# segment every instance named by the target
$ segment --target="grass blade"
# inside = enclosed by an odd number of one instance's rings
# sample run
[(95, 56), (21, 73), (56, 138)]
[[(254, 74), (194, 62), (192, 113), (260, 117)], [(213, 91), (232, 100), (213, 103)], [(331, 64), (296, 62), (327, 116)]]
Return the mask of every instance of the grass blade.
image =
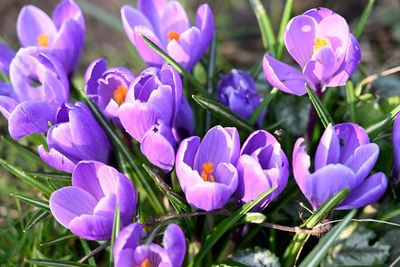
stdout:
[(283, 56), (284, 46), (285, 46), (284, 41), (284, 35), (286, 26), (290, 18), (294, 0), (287, 0), (285, 6), (282, 17), (279, 30), (278, 37), (277, 45), (276, 58), (279, 60), (281, 60)]
[(75, 235), (70, 233), (66, 233), (66, 234), (59, 236), (56, 238), (45, 243), (39, 245), (45, 247), (54, 245), (59, 243), (65, 241), (76, 239), (79, 238)]
[(27, 259), (26, 262), (29, 263), (35, 264), (41, 266), (50, 266), (55, 267), (53, 266), (66, 267), (72, 267), (76, 266), (83, 267), (92, 267), (95, 265), (84, 264), (71, 261), (58, 260), (48, 259)]
[(386, 118), (378, 122), (371, 125), (365, 129), (367, 134), (368, 134), (372, 142), (378, 137), (379, 133), (380, 133), (387, 128), (400, 112), (400, 105), (395, 108), (388, 114)]
[(50, 212), (49, 202), (35, 198), (19, 194), (10, 194), (10, 196), (14, 197), (22, 201), (30, 204), (40, 209), (45, 211)]
[(114, 264), (113, 259), (113, 250), (115, 241), (117, 236), (120, 231), (121, 226), (120, 215), (120, 208), (118, 203), (116, 206), (114, 217), (112, 233), (110, 251), (109, 262), (109, 266), (112, 267), (113, 267)]
[(46, 217), (50, 214), (48, 211), (44, 210), (41, 209), (41, 210), (36, 211), (32, 217), (28, 222), (23, 231), (23, 232), (27, 232), (28, 231), (34, 226), (41, 220)]
[(353, 31), (353, 34), (357, 40), (360, 36), (370, 15), (371, 12), (375, 1), (373, 0), (369, 0), (367, 7), (364, 10), (356, 27)]
[(35, 178), (47, 179), (57, 181), (67, 182), (71, 182), (71, 174), (64, 174), (50, 173), (32, 172), (27, 172), (27, 174)]
[(356, 123), (355, 105), (356, 103), (354, 87), (354, 85), (352, 81), (348, 80), (346, 83), (346, 84), (347, 104), (348, 108), (350, 122)]
[(279, 91), (278, 89), (274, 87), (269, 93), (267, 96), (265, 96), (263, 100), (256, 109), (253, 113), (251, 117), (249, 118), (248, 123), (250, 125), (254, 125), (259, 117), (263, 111), (267, 106), (269, 103), (278, 92)]
[(334, 124), (334, 122), (331, 116), (324, 106), (323, 105), (321, 101), (314, 91), (307, 85), (306, 86), (308, 95), (314, 107), (317, 112), (319, 117), (325, 128), (327, 127), (330, 122), (333, 126)]
[(194, 266), (198, 266), (203, 258), (224, 233), (230, 229), (237, 222), (244, 217), (246, 213), (247, 213), (262, 200), (271, 193), (278, 187), (276, 186), (261, 194), (254, 200), (248, 202), (239, 209), (231, 216), (221, 221), (214, 229), (206, 238), (202, 245), (200, 250), (193, 259), (188, 266), (192, 267)]

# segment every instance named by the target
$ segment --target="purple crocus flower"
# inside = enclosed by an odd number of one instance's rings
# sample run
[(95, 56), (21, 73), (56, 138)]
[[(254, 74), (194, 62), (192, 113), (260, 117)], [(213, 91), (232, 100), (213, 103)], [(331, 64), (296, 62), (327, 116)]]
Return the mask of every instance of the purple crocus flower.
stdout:
[(231, 74), (229, 75), (221, 75), (221, 79), (218, 84), (218, 98), (221, 103), (229, 108), (240, 116), (245, 119), (249, 119), (262, 100), (259, 96), (256, 90), (255, 82), (252, 77), (248, 74), (240, 70), (232, 69)]
[(102, 110), (106, 117), (111, 119), (118, 124), (120, 124), (118, 116), (118, 107), (124, 102), (130, 84), (135, 79), (135, 75), (127, 69), (122, 67), (115, 67), (107, 69), (107, 61), (103, 59), (97, 59), (90, 64), (85, 74), (85, 82), (86, 80), (85, 92), (99, 107)]
[(76, 67), (84, 42), (85, 25), (83, 15), (78, 5), (72, 0), (65, 0), (54, 9), (52, 19), (39, 8), (31, 5), (26, 6), (20, 11), (17, 22), (17, 31), (18, 37), (23, 47), (34, 46), (38, 46), (49, 49), (52, 55), (56, 57), (63, 66), (68, 75), (72, 75)]
[(393, 182), (396, 186), (400, 186), (400, 115), (397, 115), (397, 116), (394, 122), (393, 131), (393, 143), (394, 161), (391, 176), (392, 180), (393, 178)]
[(175, 155), (175, 140), (172, 131), (178, 111), (180, 107), (182, 96), (182, 81), (177, 71), (172, 67), (168, 65), (164, 65), (161, 69), (153, 68), (148, 68), (141, 73), (131, 85), (126, 96), (125, 101), (119, 108), (119, 117), (123, 127), (131, 136), (141, 143), (141, 150), (151, 163), (163, 169), (168, 171), (173, 168)]
[(178, 150), (176, 158), (176, 172), (181, 186), (186, 196), (187, 201), (196, 208), (208, 211), (214, 210), (222, 207), (226, 204), (230, 197), (236, 190), (238, 183), (238, 174), (235, 167), (240, 153), (240, 140), (236, 128), (224, 128), (220, 126), (216, 126), (208, 131), (201, 142), (199, 137), (195, 136), (183, 140)]
[(267, 54), (264, 56), (263, 65), (265, 75), (270, 84), (283, 91), (291, 94), (302, 95), (306, 93), (305, 82), (315, 91), (320, 94), (324, 91), (326, 87), (334, 87), (344, 85), (347, 80), (355, 70), (360, 62), (361, 56), (361, 52), (359, 44), (355, 37), (351, 34), (347, 23), (344, 18), (328, 9), (324, 8), (316, 8), (308, 11), (302, 15), (297, 16), (290, 20), (286, 27), (284, 38), (285, 44), (290, 54), (300, 66), (302, 70), (301, 72), (294, 68), (273, 58)]
[(63, 68), (58, 61), (46, 53), (44, 49), (33, 47), (20, 49), (10, 64), (10, 76), (11, 84), (0, 83), (0, 111), (8, 121), (10, 136), (16, 139), (35, 133), (43, 133), (47, 131), (49, 127), (49, 122), (54, 123), (57, 109), (63, 102), (68, 100), (69, 96), (69, 85), (68, 80)]
[(241, 150), (241, 154), (236, 167), (239, 175), (238, 186), (236, 194), (236, 199), (243, 203), (254, 200), (257, 196), (275, 186), (279, 186), (273, 192), (262, 201), (258, 205), (255, 209), (262, 210), (275, 198), (281, 193), (287, 184), (289, 173), (289, 164), (286, 156), (277, 140), (269, 133), (263, 130), (259, 130), (252, 133), (245, 142)]
[(72, 176), (72, 186), (63, 187), (52, 193), (49, 202), (51, 212), (58, 222), (76, 235), (85, 239), (92, 240), (105, 240), (111, 238), (113, 223), (116, 205), (119, 204), (121, 223), (123, 227), (132, 222), (136, 208), (136, 194), (135, 189), (131, 181), (124, 175), (112, 167), (96, 161), (81, 161), (74, 170)]
[(142, 225), (138, 223), (132, 223), (121, 230), (116, 239), (113, 251), (115, 267), (135, 266), (152, 267), (179, 267), (182, 265), (186, 251), (186, 243), (184, 233), (178, 225), (170, 223), (164, 233), (163, 242), (163, 247), (154, 243), (150, 243), (149, 245), (139, 244), (140, 240), (146, 236)]
[(50, 128), (47, 135), (47, 143), (49, 148), (49, 152), (45, 150), (43, 145), (38, 147), (38, 151), (41, 158), (49, 165), (58, 170), (71, 173), (74, 169), (77, 163), (82, 160), (95, 160), (107, 163), (109, 160), (110, 153), (112, 146), (108, 138), (99, 124), (91, 113), (89, 109), (84, 103), (80, 102), (73, 104), (66, 102), (58, 109), (57, 116), (56, 125)]
[(15, 52), (10, 48), (7, 45), (0, 43), (0, 71), (4, 72), (5, 74), (9, 75), (9, 70), (12, 59), (15, 57)]
[(138, 10), (127, 5), (122, 7), (121, 12), (122, 22), (126, 33), (129, 39), (135, 46), (138, 52), (144, 61), (151, 66), (160, 66), (166, 61), (144, 41), (140, 35), (146, 36), (148, 38), (165, 51), (186, 69), (190, 71), (203, 55), (212, 39), (214, 28), (214, 21), (212, 12), (208, 5), (204, 4), (199, 7), (197, 11), (195, 26), (190, 27), (190, 22), (187, 14), (182, 6), (178, 1), (158, 0), (138, 0)]
[(369, 139), (364, 129), (357, 125), (352, 123), (344, 123), (333, 126), (329, 124), (320, 140), (315, 157), (315, 169), (314, 173), (310, 173), (309, 169), (311, 164), (309, 155), (305, 151), (305, 146), (302, 145), (305, 139), (299, 138), (296, 142), (293, 153), (293, 170), (296, 181), (303, 193), (312, 205), (315, 210), (325, 201), (335, 193), (346, 187), (349, 187), (350, 192), (343, 202), (336, 207), (336, 209), (349, 209), (358, 208), (369, 204), (379, 199), (385, 191), (387, 186), (387, 180), (384, 174), (380, 172), (372, 175), (366, 178), (373, 168), (378, 157), (379, 151), (379, 147), (375, 144), (369, 142)]

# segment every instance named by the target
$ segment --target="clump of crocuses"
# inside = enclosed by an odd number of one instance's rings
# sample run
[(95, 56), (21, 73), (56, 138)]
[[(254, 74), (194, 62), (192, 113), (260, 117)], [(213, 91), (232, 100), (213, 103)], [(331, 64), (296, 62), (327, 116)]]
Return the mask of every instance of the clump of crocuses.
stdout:
[(176, 172), (181, 186), (186, 196), (187, 201), (196, 208), (208, 211), (214, 210), (223, 207), (228, 201), (237, 188), (238, 182), (238, 174), (235, 166), (239, 157), (240, 149), (240, 140), (236, 128), (230, 127), (224, 128), (220, 126), (215, 126), (207, 132), (207, 133), (200, 142), (200, 137), (194, 136), (186, 139), (182, 141), (177, 152), (176, 161)]
[(145, 36), (165, 51), (175, 60), (186, 69), (190, 71), (203, 55), (211, 41), (214, 31), (214, 20), (212, 12), (207, 4), (203, 4), (198, 8), (196, 17), (195, 26), (191, 26), (187, 13), (178, 1), (156, 0), (139, 0), (137, 9), (127, 5), (122, 7), (121, 12), (122, 22), (126, 33), (129, 39), (135, 46), (139, 54), (145, 62), (151, 66), (156, 66), (160, 67), (165, 61), (162, 57), (149, 46), (143, 39), (141, 35)]
[(51, 211), (57, 221), (76, 235), (88, 240), (105, 240), (111, 238), (114, 216), (117, 203), (120, 211), (120, 219), (122, 228), (132, 222), (136, 208), (136, 193), (131, 181), (124, 175), (120, 173), (115, 169), (100, 162), (92, 161), (81, 161), (74, 170), (72, 176), (72, 186), (68, 186), (57, 190), (51, 195), (49, 203)]
[(302, 70), (301, 72), (294, 68), (273, 58), (267, 54), (264, 56), (263, 65), (265, 76), (271, 85), (287, 93), (299, 95), (303, 95), (307, 92), (305, 86), (306, 82), (320, 96), (326, 87), (334, 87), (343, 85), (356, 69), (361, 60), (361, 52), (359, 44), (357, 40), (350, 32), (349, 27), (344, 18), (330, 10), (325, 8), (316, 8), (308, 11), (301, 15), (297, 16), (290, 20), (286, 27), (285, 32), (284, 39), (286, 47), (290, 54), (300, 66)]
[(358, 208), (369, 204), (379, 199), (385, 191), (387, 186), (387, 180), (385, 174), (381, 172), (376, 173), (367, 178), (374, 166), (377, 160), (379, 152), (379, 147), (374, 143), (370, 143), (365, 130), (356, 124), (350, 123), (344, 123), (333, 126), (329, 124), (320, 140), (315, 156), (314, 166), (316, 170), (311, 174), (309, 169), (311, 164), (309, 155), (305, 152), (304, 139), (300, 137), (296, 142), (293, 153), (293, 171), (295, 179), (301, 190), (315, 210), (325, 201), (335, 193), (348, 186), (350, 191), (349, 195), (335, 209), (349, 209)]
[(155, 243), (145, 244), (141, 244), (140, 242), (146, 235), (141, 224), (137, 223), (132, 223), (121, 230), (116, 239), (113, 252), (114, 255), (115, 267), (136, 266), (141, 266), (146, 267), (150, 266), (155, 267), (159, 266), (168, 267), (179, 267), (182, 265), (186, 251), (186, 243), (184, 234), (181, 228), (175, 224), (170, 224), (164, 232), (163, 243), (163, 247)]

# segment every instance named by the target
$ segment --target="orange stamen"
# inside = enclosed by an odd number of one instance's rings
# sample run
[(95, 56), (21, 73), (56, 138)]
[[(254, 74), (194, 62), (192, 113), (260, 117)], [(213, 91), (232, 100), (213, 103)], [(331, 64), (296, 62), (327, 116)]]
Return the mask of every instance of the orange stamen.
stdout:
[(315, 41), (315, 45), (313, 47), (313, 53), (316, 53), (318, 49), (325, 46), (329, 44), (329, 43), (328, 39), (324, 38), (315, 38), (314, 43)]
[(168, 38), (168, 43), (174, 39), (177, 41), (179, 41), (180, 37), (180, 34), (178, 32), (174, 31), (169, 31), (168, 34), (169, 40)]
[(205, 182), (209, 181), (210, 182), (215, 182), (215, 180), (211, 173), (214, 172), (214, 169), (212, 169), (213, 165), (210, 161), (209, 163), (204, 163), (202, 166), (203, 171), (201, 175), (201, 177)]
[(41, 46), (45, 48), (48, 48), (48, 44), (49, 38), (48, 34), (40, 34), (37, 38), (37, 43), (40, 47)]
[(44, 98), (42, 97), (41, 96), (40, 101), (44, 101)]
[(138, 265), (135, 266), (137, 267), (152, 267), (152, 266), (149, 259), (146, 258), (141, 264), (140, 266)]
[(118, 86), (118, 87), (114, 92), (114, 97), (113, 95), (114, 100), (118, 103), (119, 107), (125, 100), (125, 99), (127, 92), (127, 87), (123, 86)]

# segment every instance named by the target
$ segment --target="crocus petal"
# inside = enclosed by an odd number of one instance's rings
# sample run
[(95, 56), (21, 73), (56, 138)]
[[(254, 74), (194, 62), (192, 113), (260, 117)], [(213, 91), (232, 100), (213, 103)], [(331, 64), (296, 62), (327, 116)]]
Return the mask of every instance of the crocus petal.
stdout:
[(242, 154), (246, 154), (250, 155), (251, 154), (256, 150), (261, 147), (265, 147), (271, 144), (276, 142), (276, 139), (269, 132), (262, 130), (258, 130), (249, 135), (249, 137), (248, 137), (243, 145), (240, 153)]
[(182, 230), (178, 225), (174, 224), (169, 224), (164, 234), (163, 241), (163, 245), (166, 252), (170, 260), (171, 266), (181, 266), (183, 262), (185, 256), (186, 250), (186, 243), (184, 234)]
[(76, 166), (73, 172), (72, 179), (72, 185), (76, 187), (80, 187), (94, 196), (97, 201), (104, 197), (104, 193), (100, 185), (98, 175), (98, 171), (102, 166), (106, 165), (102, 163), (97, 161), (80, 161)]
[(76, 218), (84, 214), (91, 214), (97, 202), (95, 198), (91, 194), (79, 187), (68, 186), (60, 189), (54, 192), (51, 196), (49, 202), (50, 209), (53, 215), (61, 225), (68, 228), (71, 221)]
[(151, 24), (147, 18), (143, 15), (143, 13), (132, 7), (127, 5), (124, 5), (121, 9), (121, 17), (124, 28), (127, 35), (130, 41), (135, 45), (136, 45), (134, 34), (134, 28), (139, 25), (144, 27), (150, 30), (151, 31), (153, 31), (153, 28)]
[(161, 19), (161, 39), (166, 45), (168, 42), (168, 38), (169, 38), (168, 34), (170, 31), (174, 31), (180, 34), (187, 30), (190, 26), (190, 22), (186, 12), (182, 6), (178, 1), (170, 1), (166, 6), (163, 12)]
[(155, 32), (157, 36), (160, 36), (161, 18), (164, 11), (169, 1), (165, 0), (139, 0), (138, 3), (138, 7), (141, 12), (146, 16), (151, 23)]
[(198, 53), (200, 38), (200, 31), (196, 27), (192, 27), (183, 33), (182, 33), (178, 42), (174, 40), (170, 41), (167, 47), (168, 54), (174, 59), (178, 62), (186, 69), (190, 71), (196, 63), (195, 59)]
[(374, 202), (378, 200), (385, 193), (387, 186), (387, 181), (386, 177), (384, 173), (379, 172), (374, 174), (365, 180), (350, 192), (343, 202), (336, 207), (336, 209), (353, 209), (365, 206)]
[[(94, 215), (99, 216), (110, 218), (114, 216), (117, 203), (117, 199), (115, 193), (110, 193), (112, 194), (108, 194), (99, 200), (93, 212)], [(126, 225), (126, 222), (121, 224)], [(122, 220), (122, 214), (120, 214)]]
[(118, 235), (115, 241), (114, 246), (113, 252), (115, 264), (116, 267), (133, 266), (134, 262), (133, 253), (139, 242), (141, 238), (145, 237), (145, 233), (141, 224), (137, 223), (132, 223), (121, 230)]
[(193, 136), (183, 140), (180, 145), (177, 152), (176, 159), (176, 171), (181, 187), (185, 191), (187, 187), (194, 184), (194, 183), (198, 183), (202, 182), (200, 175), (197, 170), (195, 170), (190, 166), (194, 166), (195, 157), (199, 147), (200, 143), (200, 138), (197, 136)]
[(55, 149), (69, 158), (73, 158), (79, 161), (82, 157), (80, 152), (75, 145), (74, 141), (71, 134), (71, 129), (69, 123), (59, 123), (49, 129), (47, 136), (47, 142), (49, 147)]
[(26, 101), (18, 104), (9, 117), (9, 130), (10, 134), (14, 139), (18, 139), (25, 136), (36, 133), (42, 133), (46, 132), (49, 127), (49, 122), (53, 123), (55, 122), (56, 106), (50, 104), (42, 101), (37, 101), (34, 100), (30, 101)]
[(147, 259), (151, 260), (150, 261), (151, 266), (155, 266), (164, 267), (171, 266), (168, 256), (168, 255), (164, 249), (159, 245), (152, 243), (147, 246), (145, 245), (141, 245), (137, 247), (134, 253), (134, 260), (136, 264), (134, 265), (140, 265)]
[(113, 223), (113, 219), (100, 216), (92, 215), (82, 215), (73, 219), (70, 223), (68, 227), (71, 231), (73, 233), (78, 236), (88, 240), (103, 240), (110, 239), (112, 231)]
[(318, 23), (323, 19), (336, 13), (326, 8), (322, 8), (320, 7), (318, 8), (311, 9), (304, 13), (303, 15), (305, 15), (313, 17)]
[(318, 170), (323, 167), (329, 164), (335, 164), (339, 162), (340, 152), (340, 146), (338, 138), (334, 130), (333, 125), (329, 124), (320, 140), (316, 153), (315, 158), (315, 170)]
[(47, 34), (49, 38), (49, 45), (52, 41), (52, 37), (58, 32), (53, 22), (48, 15), (38, 8), (32, 5), (28, 5), (23, 7), (18, 16), (17, 23), (17, 31), (18, 37), (23, 47), (32, 46), (38, 46), (38, 37), (42, 34)]
[(60, 29), (63, 23), (69, 19), (71, 19), (77, 22), (82, 30), (84, 31), (85, 29), (85, 24), (83, 15), (79, 7), (74, 1), (75, 0), (64, 0), (63, 2), (58, 5), (57, 6), (54, 10), (52, 16), (53, 21), (58, 30), (59, 29)]
[(177, 114), (177, 113), (180, 108), (182, 100), (183, 95), (182, 82), (180, 75), (176, 69), (170, 65), (166, 64), (164, 64), (161, 69), (160, 73), (161, 79), (161, 83), (166, 85), (170, 85), (173, 89), (174, 95), (175, 109), (173, 109), (173, 121), (175, 121)]
[(47, 164), (57, 170), (66, 172), (71, 173), (72, 173), (75, 167), (77, 162), (80, 161), (77, 159), (71, 159), (71, 156), (67, 157), (54, 148), (50, 148), (50, 150), (48, 153), (41, 144), (38, 148), (38, 153), (42, 160)]
[(341, 144), (340, 151), (340, 158), (339, 162), (344, 163), (353, 154), (355, 149), (358, 147), (369, 143), (369, 138), (364, 129), (357, 124), (349, 123), (339, 124), (334, 126), (336, 133)]
[(317, 23), (312, 17), (304, 15), (300, 15), (293, 18), (289, 22), (285, 29), (284, 42), (285, 40), (286, 47), (291, 55), (303, 69), (306, 64), (311, 58), (313, 54), (313, 50), (314, 42), (317, 32)]
[(157, 111), (157, 118), (158, 118), (166, 123), (167, 125), (172, 126), (174, 122), (173, 121), (174, 117), (173, 110), (174, 107), (170, 105), (175, 103), (174, 102), (174, 97), (172, 88), (168, 85), (162, 85), (152, 92), (147, 102), (147, 104), (152, 106), (152, 108), (156, 113)]
[(2, 71), (8, 75), (9, 73), (9, 68), (12, 60), (15, 56), (15, 52), (14, 51), (4, 44), (0, 43), (0, 71)]
[(400, 115), (397, 115), (395, 121), (394, 120), (393, 133), (393, 146), (394, 160), (392, 172), (392, 176), (394, 180), (395, 184), (396, 184), (400, 183)]
[(202, 56), (207, 49), (207, 48), (211, 41), (212, 40), (215, 28), (213, 15), (211, 9), (207, 4), (203, 4), (197, 9), (195, 26), (200, 30), (200, 43), (198, 53), (194, 61), (197, 62)]
[(187, 70), (190, 62), (190, 54), (187, 53), (179, 43), (174, 39), (170, 41), (167, 46), (167, 51), (169, 55)]
[(159, 47), (162, 48), (161, 42), (158, 38), (149, 28), (139, 25), (134, 28), (133, 37), (135, 46), (139, 54), (144, 61), (151, 66), (154, 66), (159, 67), (166, 61), (145, 42), (141, 35), (145, 36), (149, 39)]
[(9, 119), (10, 114), (15, 108), (18, 104), (18, 102), (13, 98), (6, 96), (0, 95), (0, 111), (7, 120)]
[(345, 165), (353, 170), (359, 182), (360, 182), (366, 178), (373, 168), (378, 158), (379, 152), (379, 146), (374, 143), (370, 143), (356, 148), (353, 155), (346, 160)]
[(303, 78), (301, 73), (296, 69), (273, 58), (266, 53), (263, 60), (263, 67), (264, 73), (266, 77), (270, 84), (278, 89), (287, 93), (298, 95), (303, 95), (307, 92), (305, 86), (306, 81)]
[(309, 178), (310, 174), (309, 169), (311, 164), (310, 159), (310, 157), (305, 150), (305, 145), (301, 145), (304, 143), (304, 138), (299, 138), (296, 142), (294, 147), (293, 154), (293, 162), (292, 160), (294, 179), (295, 177), (296, 182), (302, 191), (304, 193), (306, 189), (306, 183)]
[(97, 94), (98, 79), (100, 79), (105, 71), (107, 70), (107, 61), (104, 59), (100, 58), (92, 62), (88, 67), (85, 73), (85, 83), (86, 81), (85, 92), (88, 94)]

